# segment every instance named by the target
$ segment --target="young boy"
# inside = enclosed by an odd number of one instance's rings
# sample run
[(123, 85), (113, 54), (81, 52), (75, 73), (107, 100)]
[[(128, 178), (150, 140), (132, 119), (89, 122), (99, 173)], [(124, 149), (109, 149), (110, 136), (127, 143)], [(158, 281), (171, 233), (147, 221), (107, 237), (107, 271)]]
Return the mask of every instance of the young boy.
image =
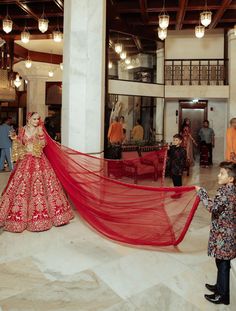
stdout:
[(186, 161), (186, 150), (181, 146), (183, 138), (180, 134), (175, 134), (173, 137), (173, 144), (168, 151), (168, 162), (170, 175), (171, 175), (174, 186), (182, 186), (182, 177), (183, 171), (185, 167)]
[(214, 294), (204, 296), (209, 301), (216, 304), (222, 304), (229, 305), (229, 296), (230, 260), (236, 258), (236, 178), (236, 164), (232, 162), (222, 162), (220, 165), (220, 171), (218, 177), (218, 184), (221, 186), (218, 190), (214, 199), (209, 198), (206, 190), (200, 187), (196, 186), (197, 193), (205, 207), (212, 213), (211, 225), (208, 249), (208, 255), (214, 257), (218, 271), (217, 276), (217, 281), (215, 285), (205, 284), (206, 288)]

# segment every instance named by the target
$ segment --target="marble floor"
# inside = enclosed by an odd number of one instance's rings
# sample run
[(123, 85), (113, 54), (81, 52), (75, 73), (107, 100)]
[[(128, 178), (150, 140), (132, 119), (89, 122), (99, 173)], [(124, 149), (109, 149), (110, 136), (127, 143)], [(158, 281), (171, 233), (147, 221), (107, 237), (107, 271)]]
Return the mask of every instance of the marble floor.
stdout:
[[(234, 310), (230, 307), (213, 305), (205, 300), (202, 296), (207, 292), (204, 287), (205, 282), (215, 283), (216, 270), (213, 259), (208, 258), (206, 252), (209, 228), (210, 214), (200, 205), (190, 228), (183, 242), (177, 247), (156, 248), (156, 250), (147, 250), (129, 247), (107, 240), (86, 226), (77, 215), (69, 225), (58, 228), (54, 228), (46, 232), (38, 233), (25, 232), (20, 234), (5, 232), (0, 232), (0, 311), (59, 311), (63, 310), (70, 311), (142, 311), (189, 311)], [(190, 177), (184, 177), (184, 184), (196, 184), (204, 186), (213, 194), (216, 187), (216, 177), (218, 169), (216, 167), (205, 169), (195, 166)], [(9, 173), (1, 173), (0, 178), (1, 191), (8, 180)]]

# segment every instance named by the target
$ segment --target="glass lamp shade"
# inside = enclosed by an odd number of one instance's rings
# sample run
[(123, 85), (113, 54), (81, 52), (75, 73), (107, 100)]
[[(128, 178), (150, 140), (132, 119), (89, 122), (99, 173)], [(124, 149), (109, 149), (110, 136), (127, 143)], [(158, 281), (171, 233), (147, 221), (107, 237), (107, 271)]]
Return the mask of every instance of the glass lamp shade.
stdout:
[(60, 69), (63, 70), (63, 63), (60, 63)]
[(236, 23), (234, 26), (234, 35), (236, 35)]
[(201, 25), (199, 25), (195, 27), (195, 36), (198, 38), (203, 38), (205, 33), (205, 27)]
[(208, 11), (204, 11), (200, 13), (200, 20), (202, 25), (206, 27), (210, 25), (212, 18), (212, 12)]
[(162, 40), (166, 39), (167, 35), (167, 28), (163, 29), (159, 27), (158, 30), (158, 37)]
[(127, 55), (128, 54), (124, 51), (120, 53), (120, 58), (123, 60), (125, 60)]
[(29, 59), (28, 58), (25, 62), (25, 66), (27, 69), (31, 68), (32, 64), (32, 61)]
[(159, 27), (162, 29), (166, 29), (169, 25), (169, 15), (167, 14), (160, 14), (159, 17)]
[(21, 32), (21, 41), (24, 43), (28, 43), (30, 39), (30, 33), (28, 31), (24, 30), (25, 31)]
[(49, 21), (48, 20), (44, 18), (40, 18), (38, 21), (38, 26), (39, 30), (43, 33), (47, 31), (48, 29), (48, 25)]
[(49, 78), (50, 77), (53, 77), (54, 75), (54, 73), (51, 69), (48, 73)]
[(17, 74), (15, 80), (14, 79), (14, 84), (17, 88), (20, 87), (21, 83), (21, 82), (19, 74)]
[(108, 67), (110, 69), (112, 69), (113, 65), (114, 64), (110, 61), (109, 60)]
[(125, 59), (125, 63), (126, 65), (130, 65), (131, 61), (130, 57), (129, 57)]
[(9, 17), (5, 17), (3, 20), (2, 25), (3, 23), (3, 28), (4, 32), (9, 33), (12, 31), (13, 23), (13, 22)]
[(63, 33), (59, 30), (55, 30), (57, 31), (53, 31), (53, 40), (56, 42), (61, 42), (63, 38)]
[(118, 43), (116, 43), (115, 46), (115, 52), (119, 54), (122, 52), (123, 48), (122, 44)]

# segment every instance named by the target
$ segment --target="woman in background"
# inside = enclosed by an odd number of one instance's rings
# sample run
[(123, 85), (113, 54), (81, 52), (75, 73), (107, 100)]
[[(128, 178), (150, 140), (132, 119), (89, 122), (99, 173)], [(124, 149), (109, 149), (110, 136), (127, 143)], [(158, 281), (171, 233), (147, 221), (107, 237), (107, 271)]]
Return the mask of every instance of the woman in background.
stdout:
[(227, 161), (231, 161), (235, 163), (236, 163), (236, 118), (232, 118), (230, 121), (230, 126), (227, 130), (226, 137), (226, 154), (225, 156)]
[(68, 223), (73, 217), (72, 209), (64, 193), (61, 185), (43, 151), (46, 144), (46, 136), (44, 132), (39, 114), (34, 112), (28, 114), (27, 119), (27, 125), (20, 129), (17, 136), (14, 134), (11, 138), (13, 141), (13, 148), (12, 153), (13, 159), (16, 163), (15, 167), (10, 177), (7, 185), (0, 199), (0, 227), (7, 231), (16, 232), (21, 232), (25, 230), (34, 231), (42, 231), (50, 229), (53, 226), (59, 226)]
[(182, 135), (183, 139), (183, 141), (182, 146), (186, 149), (187, 157), (187, 165), (191, 166), (192, 165), (194, 164), (193, 149), (193, 143), (196, 147), (197, 145), (191, 133), (191, 124), (190, 119), (186, 118), (184, 120), (180, 134)]

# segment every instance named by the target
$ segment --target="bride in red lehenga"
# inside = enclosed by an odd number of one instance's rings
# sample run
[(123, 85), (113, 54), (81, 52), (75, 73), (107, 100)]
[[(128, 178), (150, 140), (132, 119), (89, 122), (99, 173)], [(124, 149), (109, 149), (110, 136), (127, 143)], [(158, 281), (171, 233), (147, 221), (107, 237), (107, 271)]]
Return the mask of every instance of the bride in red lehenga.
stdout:
[(60, 183), (43, 151), (46, 144), (46, 138), (44, 133), (40, 117), (37, 112), (28, 113), (27, 120), (27, 125), (19, 130), (18, 136), (13, 134), (11, 137), (13, 141), (13, 148), (12, 153), (13, 161), (17, 161), (14, 169), (10, 177), (7, 185), (0, 199), (0, 225), (4, 230), (14, 232), (21, 232), (25, 230), (34, 231), (42, 231), (50, 229), (53, 226), (59, 226), (68, 223), (73, 217), (72, 209), (67, 199)]

